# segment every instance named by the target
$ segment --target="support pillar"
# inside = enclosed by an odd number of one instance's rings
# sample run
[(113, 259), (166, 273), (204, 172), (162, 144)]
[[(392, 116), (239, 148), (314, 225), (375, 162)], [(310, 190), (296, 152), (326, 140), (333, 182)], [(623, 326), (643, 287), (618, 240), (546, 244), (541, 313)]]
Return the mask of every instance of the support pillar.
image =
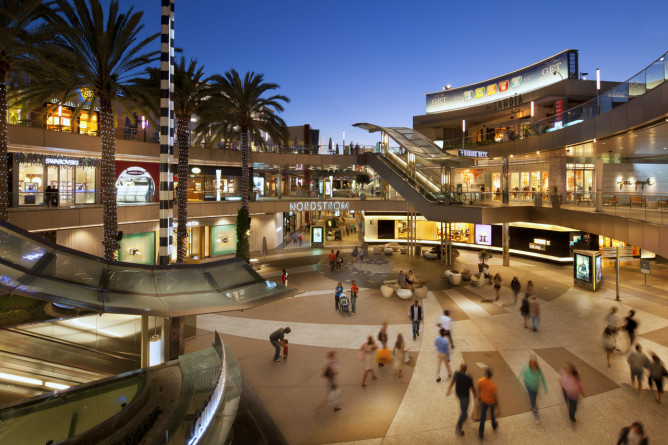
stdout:
[(150, 349), (149, 340), (150, 336), (149, 329), (149, 322), (148, 315), (142, 315), (141, 318), (140, 348), (140, 367), (145, 368), (149, 367), (150, 360)]
[(591, 197), (595, 200), (596, 212), (603, 212), (603, 172), (604, 164), (603, 159), (596, 159), (594, 163), (595, 197)]
[(184, 354), (185, 350), (184, 330), (185, 328), (185, 317), (174, 317), (169, 319), (169, 354), (167, 358), (167, 361), (178, 359), (179, 356)]
[(503, 259), (503, 266), (509, 266), (509, 246), (510, 242), (509, 231), (509, 223), (505, 221), (502, 225), (502, 237)]
[(282, 173), (281, 175), (282, 169), (282, 168), (280, 164), (278, 169), (276, 182), (277, 182), (276, 188), (277, 192), (277, 198), (280, 199), (281, 197)]
[(501, 179), (502, 197), (502, 204), (509, 204), (509, 160), (506, 156), (503, 159)]

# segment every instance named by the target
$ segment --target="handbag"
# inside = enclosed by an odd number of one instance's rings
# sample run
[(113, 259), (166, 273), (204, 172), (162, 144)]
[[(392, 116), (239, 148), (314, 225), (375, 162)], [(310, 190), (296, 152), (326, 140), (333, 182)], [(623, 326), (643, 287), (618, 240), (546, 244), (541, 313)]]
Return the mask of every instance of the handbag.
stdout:
[(376, 355), (377, 363), (382, 364), (391, 364), (392, 362), (392, 356), (391, 351), (387, 348), (383, 348), (385, 349), (378, 349)]

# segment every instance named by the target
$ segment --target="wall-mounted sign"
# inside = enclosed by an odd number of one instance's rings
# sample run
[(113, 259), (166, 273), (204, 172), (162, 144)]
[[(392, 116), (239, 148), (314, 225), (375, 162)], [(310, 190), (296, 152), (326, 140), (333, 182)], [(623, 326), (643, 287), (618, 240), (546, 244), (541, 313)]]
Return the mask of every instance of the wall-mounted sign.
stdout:
[(485, 158), (489, 157), (488, 156), (488, 152), (482, 151), (459, 149), (459, 156), (462, 157)]
[(577, 51), (571, 50), (566, 50), (554, 56), (520, 70), (482, 82), (454, 89), (426, 94), (426, 110), (428, 114), (481, 105), (505, 99), (544, 87), (570, 77), (569, 73), (577, 73)]
[(485, 245), (492, 246), (492, 225), (475, 224), (475, 243), (481, 245)]
[(45, 158), (45, 164), (48, 165), (60, 165), (79, 166), (79, 160), (75, 159), (57, 158)]
[(290, 211), (335, 211), (348, 210), (350, 202), (345, 201), (307, 201), (303, 202), (290, 202)]

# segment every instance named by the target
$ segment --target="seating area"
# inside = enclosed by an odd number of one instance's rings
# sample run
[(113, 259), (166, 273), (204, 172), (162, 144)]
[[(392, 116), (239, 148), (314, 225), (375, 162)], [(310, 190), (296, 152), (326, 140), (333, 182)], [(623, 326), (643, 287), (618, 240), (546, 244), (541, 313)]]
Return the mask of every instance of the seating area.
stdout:
[(630, 204), (631, 208), (633, 205), (639, 205), (642, 207), (644, 207), (645, 203), (645, 198), (642, 196), (630, 196)]
[(460, 271), (454, 270), (446, 270), (444, 274), (445, 274), (445, 276), (448, 280), (451, 285), (458, 285), (461, 283), (462, 279), (462, 274), (458, 272)]
[(488, 281), (482, 274), (478, 273), (472, 275), (470, 280), (473, 287), (481, 287)]
[(618, 205), (618, 199), (616, 195), (614, 195), (610, 198), (608, 198), (604, 199), (604, 205), (611, 205), (615, 206)]

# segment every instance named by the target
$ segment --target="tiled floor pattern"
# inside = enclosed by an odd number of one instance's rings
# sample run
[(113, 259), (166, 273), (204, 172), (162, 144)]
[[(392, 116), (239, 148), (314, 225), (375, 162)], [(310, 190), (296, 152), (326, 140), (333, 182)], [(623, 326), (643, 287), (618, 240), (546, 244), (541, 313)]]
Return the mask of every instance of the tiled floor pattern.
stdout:
[[(298, 269), (290, 275), (290, 286), (310, 292), (303, 296), (280, 301), (240, 313), (199, 316), (198, 321), (199, 335), (188, 344), (189, 349), (207, 343), (214, 329), (224, 334), (224, 341), (232, 347), (246, 377), (290, 444), (341, 443), (379, 444), (432, 443), (477, 443), (477, 423), (468, 420), (464, 427), (465, 437), (455, 437), (455, 425), (460, 410), (455, 396), (445, 396), (447, 382), (435, 383), (436, 353), (433, 344), (437, 331), (436, 323), (443, 309), (451, 309), (456, 348), (451, 353), (453, 371), (465, 359), (474, 378), (480, 376), (487, 365), (493, 369), (498, 386), (501, 409), (500, 429), (493, 433), (488, 422), (484, 442), (516, 444), (530, 443), (561, 444), (615, 443), (619, 429), (635, 420), (642, 420), (653, 443), (659, 443), (668, 436), (668, 410), (655, 402), (647, 389), (639, 397), (630, 387), (625, 353), (615, 353), (611, 369), (607, 367), (601, 341), (605, 315), (613, 304), (623, 313), (635, 307), (640, 324), (638, 340), (647, 351), (654, 351), (668, 361), (668, 323), (661, 310), (667, 307), (666, 295), (658, 291), (663, 283), (638, 291), (638, 278), (627, 272), (621, 303), (614, 302), (614, 287), (607, 286), (596, 295), (570, 286), (571, 268), (517, 260), (508, 269), (493, 263), (505, 277), (499, 303), (483, 302), (495, 296), (492, 286), (452, 288), (438, 276), (429, 277), (440, 286), (422, 301), (425, 317), (420, 336), (414, 343), (407, 314), (409, 303), (394, 297), (387, 299), (371, 286), (360, 293), (358, 314), (349, 318), (334, 311), (332, 289), (338, 280), (350, 282), (345, 270), (332, 277), (314, 270)], [(401, 331), (413, 357), (402, 379), (393, 376), (392, 365), (376, 370), (379, 378), (363, 389), (360, 385), (363, 367), (357, 358), (357, 350), (368, 335), (376, 336), (381, 321), (388, 320), (390, 345)], [(508, 286), (514, 274), (524, 283), (529, 276), (535, 282), (541, 305), (541, 321), (537, 333), (525, 328)], [(567, 361), (575, 364), (583, 377), (586, 397), (579, 404), (576, 426), (570, 425), (559, 385), (558, 372)], [(335, 413), (327, 410), (315, 411), (326, 393), (326, 380), (322, 376), (326, 352), (332, 348), (338, 351), (343, 409)], [(535, 425), (520, 375), (531, 353), (536, 355), (547, 380), (548, 393), (539, 392), (540, 423)], [(291, 325), (289, 360), (274, 364), (268, 335), (278, 327)], [(387, 262), (385, 276), (395, 276), (395, 264)], [(620, 346), (624, 351), (629, 344), (620, 333)], [(306, 259), (296, 267), (313, 266)]]

